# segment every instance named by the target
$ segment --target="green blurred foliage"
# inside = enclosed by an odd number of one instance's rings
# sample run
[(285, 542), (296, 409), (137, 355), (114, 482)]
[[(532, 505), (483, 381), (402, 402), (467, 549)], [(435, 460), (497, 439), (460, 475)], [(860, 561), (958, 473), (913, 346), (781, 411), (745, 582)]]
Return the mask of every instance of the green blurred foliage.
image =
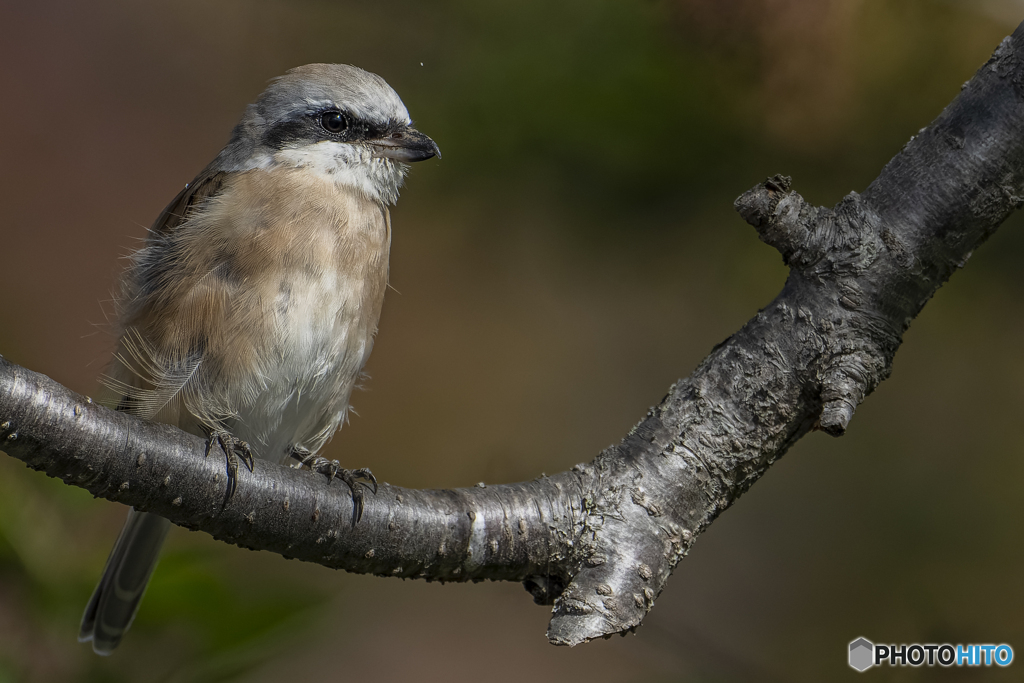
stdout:
[[(828, 205), (867, 185), (910, 136), (933, 119), (1024, 14), (1016, 0), (731, 0), (507, 2), (126, 2), (0, 4), (0, 58), (5, 66), (0, 175), (3, 317), (0, 353), (84, 393), (93, 392), (114, 341), (102, 311), (124, 256), (167, 200), (216, 153), (242, 110), (272, 76), (311, 60), (354, 63), (383, 75), (400, 92), (420, 128), (439, 141), (445, 159), (416, 165), (394, 215), (392, 282), (365, 392), (353, 398), (359, 414), (333, 442), (328, 454), (401, 485), (438, 487), (526, 479), (567, 468), (618, 439), (670, 385), (777, 293), (786, 275), (779, 258), (732, 212), (732, 199), (769, 174), (785, 172), (808, 200)], [(125, 511), (0, 457), (0, 681), (264, 681), (286, 679), (663, 681), (838, 680), (847, 675), (845, 645), (860, 634), (879, 642), (1022, 642), (1021, 459), (1017, 430), (1024, 380), (1020, 218), (1013, 217), (930, 304), (906, 336), (891, 379), (863, 404), (844, 439), (808, 436), (700, 539), (636, 636), (563, 651), (544, 643), (545, 612), (515, 585), (439, 586), (347, 575), (217, 543), (203, 535), (175, 529), (133, 629), (115, 656), (100, 659), (75, 641), (78, 621)], [(892, 669), (869, 673), (880, 680), (927, 680), (940, 671)], [(986, 671), (992, 680), (1012, 679), (1012, 671)], [(978, 674), (950, 669), (944, 680)]]

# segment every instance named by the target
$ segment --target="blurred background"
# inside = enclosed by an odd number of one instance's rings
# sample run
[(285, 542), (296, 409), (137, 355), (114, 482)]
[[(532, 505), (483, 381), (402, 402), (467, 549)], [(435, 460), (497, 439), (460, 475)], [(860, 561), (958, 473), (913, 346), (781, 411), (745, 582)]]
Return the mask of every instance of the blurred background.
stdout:
[[(125, 257), (166, 202), (218, 152), (244, 108), (274, 75), (313, 61), (352, 63), (381, 74), (399, 91), (419, 127), (438, 141), (445, 158), (416, 165), (395, 211), (391, 283), (365, 390), (353, 396), (357, 417), (331, 442), (328, 455), (404, 487), (451, 487), (516, 481), (566, 469), (619, 439), (671, 385), (778, 293), (786, 274), (780, 258), (732, 211), (732, 199), (770, 174), (785, 172), (808, 200), (827, 206), (866, 186), (912, 134), (932, 120), (1024, 16), (1024, 1), (751, 0), (442, 2), (57, 1), (0, 3), (0, 245), (0, 354), (83, 393), (94, 393), (114, 342), (105, 311)], [(862, 405), (844, 439), (810, 434), (701, 537), (636, 635), (564, 650), (546, 644), (547, 613), (518, 584), (438, 585), (351, 575), (218, 543), (203, 534), (174, 529), (135, 625), (114, 657), (101, 659), (76, 641), (78, 621), (126, 511), (0, 456), (0, 681), (277, 681), (282, 680), (551, 681), (812, 681), (853, 679), (845, 648), (858, 635), (877, 642), (1009, 643), (1024, 654), (1024, 495), (1020, 412), (1024, 409), (1024, 234), (1017, 214), (944, 287), (909, 330), (890, 378)], [(875, 669), (876, 680), (976, 680), (982, 671)], [(982, 674), (1009, 681), (1024, 663)]]

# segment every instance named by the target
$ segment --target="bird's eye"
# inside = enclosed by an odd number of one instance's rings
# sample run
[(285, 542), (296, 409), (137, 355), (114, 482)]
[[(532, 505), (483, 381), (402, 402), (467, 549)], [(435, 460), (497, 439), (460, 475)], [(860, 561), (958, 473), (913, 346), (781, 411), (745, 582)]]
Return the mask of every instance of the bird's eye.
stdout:
[(330, 111), (324, 113), (321, 117), (320, 121), (323, 128), (328, 132), (337, 134), (343, 131), (348, 127), (348, 123), (344, 115), (337, 111)]

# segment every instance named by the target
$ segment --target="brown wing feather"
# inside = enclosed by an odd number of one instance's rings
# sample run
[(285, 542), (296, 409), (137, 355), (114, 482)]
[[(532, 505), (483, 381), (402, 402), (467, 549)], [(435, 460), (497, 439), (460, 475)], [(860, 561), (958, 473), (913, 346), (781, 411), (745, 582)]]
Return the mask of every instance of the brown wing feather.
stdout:
[(200, 207), (206, 200), (220, 192), (227, 175), (226, 171), (212, 171), (207, 169), (202, 172), (177, 195), (163, 210), (151, 227), (151, 232), (158, 235), (169, 233), (182, 223), (193, 209)]
[[(107, 374), (99, 379), (108, 392), (105, 402), (119, 410), (139, 414), (151, 419), (158, 417), (159, 409), (145, 406), (146, 401), (140, 402), (140, 397), (155, 393), (154, 378), (150, 368), (146, 368), (146, 360), (149, 356), (145, 340), (140, 337), (138, 331), (132, 327), (122, 317), (121, 324), (126, 325), (112, 364)], [(150, 239), (169, 234), (182, 224), (193, 210), (197, 209), (221, 191), (227, 176), (226, 172), (206, 169), (180, 191), (162, 211), (152, 225), (150, 231)], [(159, 421), (175, 423), (177, 410), (173, 409), (171, 414)]]

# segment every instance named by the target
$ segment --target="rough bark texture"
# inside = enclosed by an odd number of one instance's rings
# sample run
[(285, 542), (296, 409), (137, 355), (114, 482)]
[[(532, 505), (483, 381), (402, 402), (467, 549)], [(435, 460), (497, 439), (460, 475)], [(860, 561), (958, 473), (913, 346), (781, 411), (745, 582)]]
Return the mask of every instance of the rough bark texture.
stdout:
[(538, 602), (554, 603), (549, 640), (570, 645), (636, 628), (695, 538), (799, 438), (814, 427), (841, 436), (859, 403), (889, 374), (892, 359), (911, 320), (938, 288), (1024, 199), (1024, 26), (1007, 39), (938, 119), (907, 144), (862, 195), (852, 193), (833, 208), (812, 207), (790, 188), (790, 179), (778, 175), (739, 197), (735, 206), (765, 241), (779, 250), (792, 271), (781, 294), (738, 332), (720, 345), (616, 446), (571, 471), (525, 483), (467, 489), (424, 491), (385, 486), (367, 498), (363, 520), (353, 526), (349, 489), (310, 473), (259, 462), (252, 474), (242, 470), (236, 496), (226, 501), (224, 458), (204, 458), (204, 442), (174, 429), (112, 412), (38, 374), (0, 360), (0, 445), (32, 467), (106, 498), (158, 513), (185, 527), (203, 530), (222, 540), (351, 571), (443, 581), (494, 579), (524, 581)]

